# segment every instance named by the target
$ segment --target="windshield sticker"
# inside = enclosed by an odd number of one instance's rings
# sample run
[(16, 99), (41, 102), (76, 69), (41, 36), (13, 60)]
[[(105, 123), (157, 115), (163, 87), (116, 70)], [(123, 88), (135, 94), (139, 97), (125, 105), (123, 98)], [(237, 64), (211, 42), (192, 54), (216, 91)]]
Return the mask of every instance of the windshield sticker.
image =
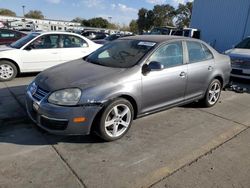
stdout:
[(141, 45), (153, 47), (156, 43), (152, 42), (139, 42), (138, 45)]

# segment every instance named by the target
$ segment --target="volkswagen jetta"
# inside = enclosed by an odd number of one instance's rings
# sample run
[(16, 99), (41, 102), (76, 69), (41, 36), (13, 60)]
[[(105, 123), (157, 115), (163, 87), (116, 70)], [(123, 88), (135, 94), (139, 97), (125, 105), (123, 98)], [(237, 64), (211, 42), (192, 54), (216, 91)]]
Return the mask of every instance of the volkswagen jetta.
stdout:
[(182, 37), (144, 35), (146, 36), (136, 36), (121, 38), (102, 47), (85, 58), (51, 68), (39, 74), (31, 84), (27, 87), (27, 110), (30, 117), (38, 126), (52, 133), (58, 134), (83, 135), (89, 134), (93, 131), (105, 140), (110, 141), (121, 138), (129, 129), (133, 120), (140, 117), (172, 107), (186, 104), (198, 100), (207, 107), (215, 105), (219, 98), (222, 88), (228, 83), (231, 69), (229, 56), (220, 54), (204, 42), (194, 39)]

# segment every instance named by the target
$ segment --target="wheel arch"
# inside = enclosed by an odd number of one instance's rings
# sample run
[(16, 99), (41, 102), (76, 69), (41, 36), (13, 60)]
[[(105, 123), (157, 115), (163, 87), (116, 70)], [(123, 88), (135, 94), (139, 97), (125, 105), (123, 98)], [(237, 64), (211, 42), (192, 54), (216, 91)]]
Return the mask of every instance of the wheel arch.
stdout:
[(221, 87), (224, 87), (224, 81), (222, 76), (221, 75), (217, 75), (213, 78), (219, 80), (221, 84)]
[(118, 98), (123, 98), (129, 101), (133, 107), (134, 111), (134, 119), (138, 118), (137, 117), (138, 111), (138, 107), (137, 103), (135, 99), (129, 95), (124, 95), (126, 94), (118, 96)]
[(18, 64), (13, 60), (8, 58), (0, 58), (0, 62), (3, 61), (8, 61), (12, 63), (16, 66), (17, 70), (17, 74), (21, 73), (20, 72), (20, 68)]

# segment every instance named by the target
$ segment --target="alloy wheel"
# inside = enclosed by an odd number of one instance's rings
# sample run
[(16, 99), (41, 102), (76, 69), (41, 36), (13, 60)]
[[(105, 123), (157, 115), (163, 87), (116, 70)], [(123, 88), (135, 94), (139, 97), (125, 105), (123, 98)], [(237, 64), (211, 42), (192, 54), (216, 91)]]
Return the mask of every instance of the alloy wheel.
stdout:
[(129, 107), (127, 105), (123, 104), (119, 104), (115, 106), (107, 113), (107, 115), (105, 119), (105, 130), (106, 134), (113, 138), (115, 138), (121, 136), (128, 128), (131, 122), (132, 118), (132, 114)]
[(210, 88), (208, 92), (208, 102), (210, 105), (214, 105), (218, 100), (220, 96), (221, 88), (220, 84), (218, 82), (214, 82)]
[(7, 64), (1, 64), (0, 67), (0, 78), (4, 80), (7, 80), (11, 78), (11, 76), (12, 78), (14, 74), (14, 70), (13, 67)]

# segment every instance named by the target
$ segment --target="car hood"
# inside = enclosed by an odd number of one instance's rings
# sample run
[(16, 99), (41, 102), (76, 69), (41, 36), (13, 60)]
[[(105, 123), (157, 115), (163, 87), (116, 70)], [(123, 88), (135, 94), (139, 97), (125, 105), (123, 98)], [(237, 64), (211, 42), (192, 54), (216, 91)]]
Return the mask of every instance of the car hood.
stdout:
[(10, 50), (15, 50), (15, 48), (12, 48), (8, 46), (4, 45), (0, 47), (0, 52)]
[(246, 58), (250, 58), (250, 49), (245, 49), (236, 48), (226, 51), (226, 54), (230, 56), (232, 58), (241, 58), (239, 57)]
[(48, 69), (39, 74), (35, 80), (36, 84), (46, 90), (51, 91), (59, 90), (65, 88), (77, 87), (82, 88), (90, 87), (97, 84), (105, 83), (109, 80), (113, 80), (117, 74), (118, 77), (123, 70), (126, 70), (121, 68), (115, 68), (107, 67), (86, 62), (81, 59), (73, 61), (67, 63), (56, 66)]

